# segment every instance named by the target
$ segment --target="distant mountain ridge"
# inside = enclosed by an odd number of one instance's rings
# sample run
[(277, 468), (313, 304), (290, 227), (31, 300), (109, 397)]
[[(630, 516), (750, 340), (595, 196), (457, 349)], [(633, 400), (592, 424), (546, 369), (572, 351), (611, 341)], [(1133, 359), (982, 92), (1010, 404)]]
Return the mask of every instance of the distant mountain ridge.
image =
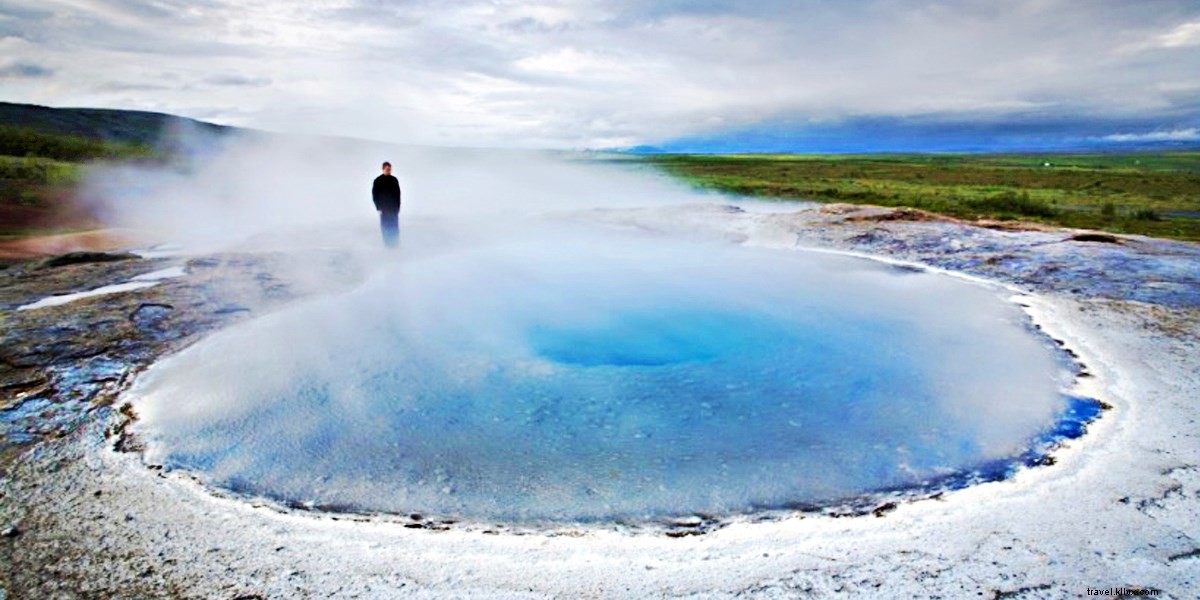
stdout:
[(156, 145), (170, 127), (194, 128), (207, 133), (220, 135), (239, 130), (235, 128), (163, 113), (130, 110), (85, 108), (57, 108), (28, 104), (0, 102), (0, 127), (12, 127), (32, 130), (39, 133), (75, 136), (106, 141), (135, 144)]
[(731, 154), (754, 153), (809, 154), (940, 153), (1102, 152), (1161, 151), (1193, 151), (1200, 148), (1200, 122), (1185, 118), (1165, 123), (1151, 117), (1095, 118), (1084, 115), (1062, 118), (1033, 113), (1029, 114), (964, 116), (960, 115), (864, 116), (825, 120), (779, 118), (754, 124), (659, 141), (653, 145), (624, 149), (630, 154)]
[[(148, 161), (160, 165), (181, 165), (196, 157), (217, 149), (234, 134), (249, 131), (156, 112), (82, 108), (54, 108), (35, 105), (0, 102), (0, 240), (72, 232), (104, 226), (87, 202), (79, 202), (78, 185), (88, 164), (97, 161)], [(6, 252), (0, 243), (0, 258)]]

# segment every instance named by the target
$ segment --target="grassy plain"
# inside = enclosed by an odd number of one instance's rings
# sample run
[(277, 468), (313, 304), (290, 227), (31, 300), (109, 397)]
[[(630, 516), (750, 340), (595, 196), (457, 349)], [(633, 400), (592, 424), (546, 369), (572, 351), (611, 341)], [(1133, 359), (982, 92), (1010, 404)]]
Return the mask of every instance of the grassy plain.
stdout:
[(1048, 224), (1200, 242), (1200, 152), (1173, 152), (1169, 153), (940, 155), (936, 154), (834, 155), (651, 155), (641, 159), (700, 188), (755, 197), (911, 207), (960, 218), (1033, 221)]
[(53, 108), (35, 105), (0, 102), (0, 241), (93, 229), (102, 225), (91, 216), (85, 198), (81, 202), (79, 186), (87, 165), (96, 162), (148, 161), (157, 163), (170, 162), (190, 135), (196, 133), (218, 136), (233, 132), (231, 128), (166, 114), (140, 111), (76, 108)]
[(149, 159), (154, 158), (155, 152), (145, 144), (99, 140), (80, 136), (38, 132), (25, 128), (0, 126), (0, 240), (77, 231), (96, 226), (86, 210), (76, 202), (75, 192), (86, 164), (98, 160), (111, 161)]

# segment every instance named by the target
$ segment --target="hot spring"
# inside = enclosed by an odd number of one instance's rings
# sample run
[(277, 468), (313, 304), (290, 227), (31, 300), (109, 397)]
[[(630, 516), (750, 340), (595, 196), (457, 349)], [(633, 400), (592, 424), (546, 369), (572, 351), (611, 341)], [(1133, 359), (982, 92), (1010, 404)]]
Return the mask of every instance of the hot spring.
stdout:
[(1053, 347), (1001, 291), (951, 277), (848, 256), (751, 248), (571, 227), (550, 227), (533, 235), (501, 236), (471, 244), (421, 244), (415, 233), (399, 255), (380, 255), (372, 277), (358, 288), (248, 321), (158, 363), (142, 376), (131, 394), (147, 462), (187, 471), (218, 488), (292, 504), (362, 512), (421, 513), (478, 521), (581, 522), (658, 518), (696, 513), (716, 515), (837, 502), (882, 490), (918, 487), (1020, 456), (1057, 424), (1070, 401), (1061, 393), (1070, 377)]

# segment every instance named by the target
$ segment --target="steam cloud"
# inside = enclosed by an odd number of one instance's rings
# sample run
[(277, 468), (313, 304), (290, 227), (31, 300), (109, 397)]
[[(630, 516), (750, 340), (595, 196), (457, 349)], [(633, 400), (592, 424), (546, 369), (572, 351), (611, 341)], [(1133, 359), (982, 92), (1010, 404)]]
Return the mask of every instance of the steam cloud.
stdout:
[(652, 203), (696, 201), (695, 196), (653, 174), (597, 164), (551, 152), (410, 147), (346, 139), (249, 133), (219, 137), (200, 131), (175, 129), (167, 134), (163, 145), (180, 158), (170, 164), (94, 168), (85, 182), (84, 194), (99, 217), (114, 227), (127, 228), (149, 240), (175, 243), (195, 251), (220, 249), (250, 242), (271, 247), (292, 247), (319, 239), (323, 243), (336, 237), (337, 243), (354, 248), (377, 247), (370, 187), (384, 159), (392, 162), (403, 191), (402, 218), (407, 228), (452, 217), (458, 222), (490, 223), (496, 227), (527, 216), (544, 212)]
[[(377, 510), (426, 512), (506, 519), (594, 519), (695, 511), (737, 511), (798, 501), (822, 501), (890, 485), (911, 484), (1018, 452), (1062, 410), (1058, 370), (1051, 349), (1026, 331), (1021, 313), (990, 290), (934, 274), (908, 274), (862, 259), (739, 247), (614, 229), (587, 219), (590, 209), (708, 201), (643, 171), (541, 154), (385, 147), (345, 140), (255, 140), (199, 150), (192, 170), (129, 168), (103, 173), (108, 182), (97, 186), (111, 219), (197, 248), (330, 246), (351, 249), (370, 269), (366, 283), (223, 331), (150, 369), (132, 393), (150, 460), (195, 471), (218, 485), (294, 501)], [(396, 164), (405, 194), (400, 253), (381, 250), (368, 193), (370, 181), (383, 158)]]

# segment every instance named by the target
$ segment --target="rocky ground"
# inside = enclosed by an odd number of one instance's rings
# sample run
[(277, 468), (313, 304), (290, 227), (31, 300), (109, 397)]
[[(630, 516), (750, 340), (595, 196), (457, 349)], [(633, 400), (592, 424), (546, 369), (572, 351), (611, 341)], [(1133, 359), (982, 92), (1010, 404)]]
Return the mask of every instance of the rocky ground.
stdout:
[[(114, 451), (122, 421), (119, 394), (143, 367), (211, 331), (364, 278), (359, 263), (336, 250), (225, 253), (206, 256), (145, 258), (130, 254), (72, 254), (57, 259), (17, 262), (0, 272), (0, 597), (464, 597), (820, 597), (836, 593), (864, 597), (1078, 597), (1091, 588), (1160, 589), (1166, 597), (1190, 598), (1200, 590), (1200, 432), (1194, 399), (1200, 392), (1200, 246), (1072, 231), (966, 224), (913, 211), (840, 206), (808, 207), (746, 203), (611, 210), (561, 216), (664, 235), (700, 235), (761, 246), (855, 252), (1000, 282), (1024, 292), (1034, 318), (1087, 366), (1080, 390), (1113, 406), (1085, 437), (1059, 450), (1056, 464), (1027, 470), (1009, 480), (982, 485), (854, 519), (802, 514), (762, 523), (739, 519), (707, 534), (681, 537), (603, 527), (516, 534), (437, 527), (417, 520), (309, 514), (210, 495), (186, 477), (146, 470), (136, 453)], [(95, 289), (177, 265), (185, 272), (146, 288), (30, 310), (17, 310), (49, 295)]]
[[(317, 292), (317, 281), (350, 284), (363, 276), (352, 263), (336, 253), (297, 256), (278, 253), (224, 254), (187, 258), (147, 258), (128, 252), (75, 252), (49, 258), (19, 262), (0, 271), (0, 441), (0, 456), (8, 457), (30, 445), (69, 434), (100, 409), (110, 406), (118, 393), (130, 384), (133, 376), (157, 358), (185, 346), (207, 332)], [(17, 309), (46, 297), (127, 282), (171, 266), (182, 266), (185, 274), (134, 292), (107, 294), (34, 310)], [(307, 273), (302, 283), (285, 275), (301, 268)]]

